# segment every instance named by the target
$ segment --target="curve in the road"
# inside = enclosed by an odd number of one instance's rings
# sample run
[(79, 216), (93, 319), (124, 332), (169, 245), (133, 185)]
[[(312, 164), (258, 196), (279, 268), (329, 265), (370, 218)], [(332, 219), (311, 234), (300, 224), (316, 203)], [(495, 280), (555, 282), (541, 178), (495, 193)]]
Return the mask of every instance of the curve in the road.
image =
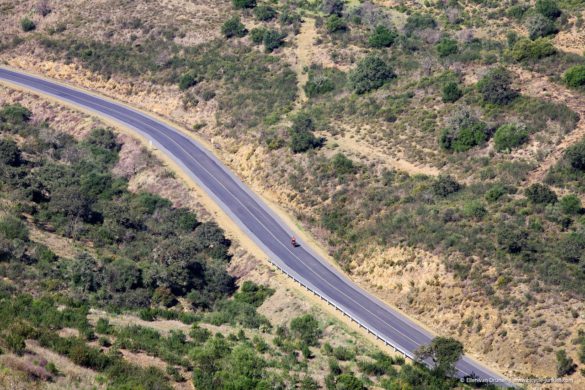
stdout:
[[(90, 93), (58, 83), (5, 68), (0, 68), (0, 79), (55, 98), (110, 119), (134, 130), (151, 141), (177, 163), (271, 258), (272, 262), (305, 286), (334, 305), (385, 342), (412, 358), (416, 349), (432, 340), (433, 336), (398, 311), (386, 305), (357, 286), (307, 246), (303, 245), (293, 248), (289, 241), (292, 233), (278, 216), (273, 212), (211, 153), (198, 143), (167, 124), (141, 112)], [(472, 376), (509, 386), (510, 384), (506, 379), (465, 356), (457, 364), (458, 376)]]

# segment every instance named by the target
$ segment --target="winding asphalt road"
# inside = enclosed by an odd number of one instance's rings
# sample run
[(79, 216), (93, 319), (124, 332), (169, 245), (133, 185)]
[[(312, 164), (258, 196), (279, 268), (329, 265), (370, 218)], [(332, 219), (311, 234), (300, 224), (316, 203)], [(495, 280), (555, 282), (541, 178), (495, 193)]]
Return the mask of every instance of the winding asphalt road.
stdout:
[[(357, 286), (299, 240), (300, 246), (294, 248), (290, 245), (291, 229), (207, 149), (169, 125), (134, 109), (63, 84), (0, 67), (0, 79), (29, 90), (44, 94), (110, 119), (141, 134), (148, 139), (171, 158), (193, 179), (205, 190), (208, 194), (269, 257), (273, 263), (304, 286), (331, 304), (379, 338), (412, 359), (415, 349), (432, 341), (433, 335), (396, 310), (386, 305)], [(457, 364), (457, 373), (459, 377), (472, 376), (498, 383), (502, 386), (513, 386), (506, 379), (465, 356)]]

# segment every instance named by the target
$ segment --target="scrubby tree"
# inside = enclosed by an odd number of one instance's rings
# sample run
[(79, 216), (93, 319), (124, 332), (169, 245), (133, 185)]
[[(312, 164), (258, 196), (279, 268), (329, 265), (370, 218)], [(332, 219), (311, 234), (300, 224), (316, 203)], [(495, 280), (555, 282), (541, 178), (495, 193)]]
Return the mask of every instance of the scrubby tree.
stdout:
[(262, 44), (264, 37), (265, 33), (268, 32), (266, 28), (259, 27), (251, 29), (249, 35), (250, 39), (253, 43), (257, 45)]
[(556, 193), (547, 186), (543, 184), (539, 183), (534, 183), (525, 189), (525, 194), (528, 199), (532, 202), (536, 204), (548, 204), (557, 202), (557, 197)]
[(222, 26), (221, 30), (223, 35), (227, 38), (238, 37), (242, 37), (246, 35), (247, 31), (245, 27), (238, 16), (233, 16), (225, 22)]
[(528, 19), (526, 23), (526, 27), (528, 31), (530, 39), (534, 40), (538, 38), (544, 37), (555, 34), (559, 31), (558, 30), (553, 21), (540, 14), (536, 14)]
[(341, 16), (343, 12), (344, 6), (344, 1), (342, 0), (323, 0), (322, 2), (321, 9), (325, 14), (330, 15), (334, 15)]
[(560, 377), (572, 374), (575, 370), (576, 365), (574, 363), (573, 359), (567, 355), (565, 350), (560, 350), (556, 352), (557, 366), (557, 375)]
[(197, 75), (193, 71), (189, 71), (185, 73), (179, 78), (179, 90), (184, 91), (196, 85), (199, 81), (199, 79)]
[(436, 22), (431, 15), (427, 14), (413, 13), (408, 18), (406, 23), (404, 27), (404, 31), (406, 35), (411, 35), (413, 32), (426, 29), (433, 29), (437, 27), (437, 23)]
[(298, 114), (293, 120), (292, 126), (290, 130), (291, 142), (291, 150), (295, 153), (300, 153), (312, 149), (320, 147), (323, 145), (324, 140), (316, 137), (313, 133), (314, 125), (312, 118), (305, 114)]
[(336, 153), (331, 160), (332, 168), (336, 175), (343, 175), (353, 173), (355, 172), (356, 168), (352, 160), (347, 157), (341, 153)]
[(505, 105), (510, 103), (518, 96), (518, 92), (511, 88), (512, 78), (511, 73), (503, 67), (497, 67), (492, 69), (478, 82), (477, 86), (485, 102), (500, 105)]
[(459, 87), (458, 83), (454, 82), (449, 82), (443, 86), (442, 91), (442, 98), (443, 102), (448, 103), (452, 103), (458, 100), (462, 97), (463, 93)]
[(0, 163), (10, 166), (14, 167), (19, 166), (22, 162), (21, 152), (16, 142), (10, 139), (0, 139)]
[(239, 9), (250, 8), (255, 8), (257, 3), (256, 0), (232, 0), (232, 5), (233, 3), (234, 8)]
[(418, 360), (423, 361), (430, 358), (434, 365), (434, 370), (441, 374), (450, 376), (453, 375), (457, 361), (462, 357), (464, 349), (462, 344), (455, 339), (443, 337), (437, 337), (432, 340), (430, 344), (421, 346), (416, 352), (416, 356)]
[(10, 123), (14, 125), (17, 124), (22, 124), (29, 121), (32, 115), (32, 112), (18, 103), (3, 106), (0, 112), (0, 117), (1, 121)]
[(488, 129), (486, 124), (481, 121), (471, 112), (465, 109), (461, 109), (454, 114), (448, 121), (447, 127), (443, 129), (439, 138), (440, 145), (446, 150), (458, 152), (463, 152), (469, 150), (475, 146), (483, 144), (488, 138)]
[(528, 139), (528, 132), (524, 126), (515, 124), (506, 124), (499, 127), (496, 131), (494, 135), (494, 146), (497, 151), (502, 151), (511, 150), (525, 143)]
[(457, 43), (458, 42), (453, 39), (447, 37), (443, 38), (437, 43), (436, 48), (438, 53), (440, 57), (447, 57), (451, 55), (456, 54), (458, 51), (458, 47)]
[(368, 43), (371, 47), (378, 48), (382, 48), (391, 46), (395, 41), (398, 35), (394, 30), (382, 25), (378, 25), (374, 30), (368, 38)]
[(582, 209), (582, 205), (581, 201), (579, 197), (573, 194), (570, 194), (565, 196), (560, 199), (559, 204), (563, 212), (567, 214), (572, 215), (579, 214)]
[(347, 24), (343, 18), (339, 16), (334, 14), (335, 15), (330, 15), (326, 20), (325, 25), (327, 32), (332, 33), (344, 31), (348, 30), (347, 29)]
[(379, 88), (392, 79), (396, 77), (395, 73), (389, 65), (382, 59), (374, 55), (369, 55), (358, 63), (357, 67), (351, 72), (349, 77), (353, 90), (358, 94), (362, 94)]
[(550, 19), (556, 19), (561, 15), (561, 11), (557, 4), (557, 2), (553, 0), (536, 0), (535, 8), (537, 12)]
[(534, 61), (554, 55), (557, 51), (550, 39), (544, 38), (539, 38), (534, 41), (527, 38), (524, 38), (517, 41), (514, 45), (510, 53), (512, 57), (515, 61)]
[(275, 9), (270, 6), (266, 5), (260, 5), (254, 9), (254, 15), (257, 20), (262, 21), (269, 21), (275, 18), (277, 14)]
[(585, 87), (585, 65), (575, 65), (570, 68), (564, 73), (563, 78), (564, 82), (570, 87), (575, 88)]
[(302, 343), (311, 346), (315, 346), (317, 345), (322, 332), (317, 319), (309, 314), (307, 314), (293, 319), (290, 324), (290, 328), (292, 335)]
[(434, 181), (431, 187), (434, 194), (441, 197), (445, 197), (460, 190), (461, 186), (452, 176), (446, 175), (439, 175)]
[(284, 44), (284, 39), (286, 36), (286, 34), (273, 29), (264, 31), (263, 41), (262, 39), (266, 52), (271, 52), (280, 47)]
[(25, 32), (29, 32), (32, 31), (36, 29), (36, 24), (32, 20), (27, 17), (23, 17), (20, 22), (22, 30)]
[(564, 157), (570, 165), (573, 168), (580, 171), (585, 171), (585, 141), (581, 141), (571, 146), (565, 151), (565, 155)]

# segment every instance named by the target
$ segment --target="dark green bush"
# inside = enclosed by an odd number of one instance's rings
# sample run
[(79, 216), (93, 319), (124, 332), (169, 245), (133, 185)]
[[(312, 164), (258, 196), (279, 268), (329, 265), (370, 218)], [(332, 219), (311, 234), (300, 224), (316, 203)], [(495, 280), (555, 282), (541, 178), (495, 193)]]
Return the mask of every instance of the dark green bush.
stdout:
[(340, 17), (337, 15), (329, 15), (326, 20), (325, 25), (327, 32), (331, 33), (340, 32), (346, 31), (348, 27), (344, 19)]
[(379, 88), (389, 81), (396, 77), (395, 73), (389, 65), (381, 58), (373, 55), (369, 55), (358, 63), (357, 67), (351, 72), (349, 77), (353, 90), (358, 94), (362, 94)]
[(318, 322), (311, 314), (307, 314), (293, 319), (290, 324), (290, 328), (292, 335), (302, 343), (311, 346), (316, 346), (318, 343), (322, 333)]
[(568, 195), (564, 196), (560, 199), (559, 204), (563, 212), (567, 214), (572, 215), (579, 214), (582, 210), (582, 206), (581, 201), (579, 197), (573, 194)]
[(511, 88), (512, 76), (510, 72), (503, 67), (499, 67), (492, 69), (477, 83), (477, 87), (485, 102), (498, 105), (505, 105), (510, 103), (518, 96), (518, 92)]
[(254, 28), (251, 30), (249, 35), (252, 42), (257, 45), (262, 44), (264, 37), (265, 33), (267, 32), (267, 28), (257, 27), (259, 28)]
[(458, 83), (454, 82), (449, 82), (443, 86), (442, 93), (442, 98), (443, 102), (448, 103), (452, 103), (460, 99), (463, 95), (463, 93), (459, 87)]
[(287, 35), (285, 33), (274, 30), (267, 30), (264, 34), (262, 42), (263, 42), (265, 50), (269, 53), (276, 49), (280, 47), (284, 44), (284, 39)]
[(14, 104), (4, 105), (0, 111), (0, 119), (5, 122), (7, 122), (14, 125), (18, 124), (22, 124), (29, 121), (32, 115), (31, 111), (24, 107), (18, 103)]
[(179, 80), (179, 90), (184, 91), (194, 86), (199, 82), (199, 78), (197, 76), (193, 71), (189, 71), (181, 76)]
[(28, 229), (26, 225), (20, 220), (13, 216), (9, 215), (4, 216), (0, 217), (0, 235), (9, 240), (15, 240), (28, 241)]
[(275, 18), (277, 14), (275, 9), (270, 6), (266, 5), (260, 5), (254, 9), (254, 15), (258, 21), (269, 21)]
[(452, 176), (444, 175), (439, 175), (434, 181), (431, 188), (434, 194), (441, 197), (445, 197), (460, 190), (461, 186)]
[(555, 19), (561, 16), (561, 11), (557, 4), (557, 2), (553, 0), (536, 0), (535, 8), (537, 12), (550, 19)]
[(256, 0), (232, 0), (232, 5), (233, 3), (234, 8), (239, 9), (250, 8), (252, 8), (256, 7)]
[(528, 10), (529, 6), (524, 4), (518, 4), (510, 7), (506, 12), (507, 15), (518, 20), (522, 19), (522, 18), (526, 12)]
[(404, 30), (406, 35), (410, 35), (414, 32), (420, 30), (428, 29), (432, 29), (436, 28), (437, 24), (435, 20), (433, 19), (431, 15), (427, 14), (414, 13), (409, 16), (405, 25)]
[(10, 166), (15, 167), (21, 165), (22, 159), (21, 152), (17, 144), (13, 140), (9, 139), (0, 139), (0, 163)]
[(225, 22), (222, 26), (221, 31), (223, 35), (227, 38), (238, 37), (242, 37), (246, 35), (247, 31), (245, 27), (238, 16), (233, 16)]
[(456, 40), (446, 37), (444, 38), (443, 38), (437, 43), (436, 48), (438, 53), (440, 57), (447, 57), (451, 55), (456, 54), (458, 51), (458, 45)]
[(556, 352), (557, 364), (557, 375), (560, 377), (572, 374), (576, 370), (576, 366), (574, 363), (573, 359), (566, 354), (565, 350), (560, 350)]
[(529, 35), (530, 39), (534, 40), (538, 38), (544, 37), (556, 34), (558, 30), (554, 23), (549, 19), (545, 17), (540, 14), (536, 14), (528, 19), (526, 25)]
[(441, 133), (439, 140), (440, 145), (446, 150), (461, 152), (467, 151), (473, 147), (483, 144), (488, 138), (488, 130), (487, 125), (479, 120), (469, 111), (464, 110), (456, 113), (450, 120), (448, 125)]
[(398, 36), (397, 32), (394, 30), (382, 25), (377, 26), (368, 38), (368, 42), (369, 46), (376, 48), (380, 48), (389, 47), (394, 43)]
[(531, 185), (525, 189), (525, 194), (528, 199), (533, 203), (540, 204), (548, 204), (557, 202), (557, 197), (556, 193), (547, 186), (539, 183), (536, 183)]
[(290, 132), (291, 142), (290, 140), (291, 150), (295, 153), (300, 153), (312, 149), (321, 147), (325, 143), (323, 139), (316, 138), (313, 133), (314, 127), (312, 118), (304, 114), (300, 114), (293, 119), (293, 123)]
[(343, 175), (353, 173), (357, 170), (352, 160), (347, 157), (341, 153), (337, 153), (332, 157), (331, 161), (331, 165), (336, 175)]
[(499, 127), (496, 131), (494, 135), (494, 146), (497, 151), (502, 151), (511, 150), (525, 143), (528, 139), (528, 131), (522, 126), (514, 124), (506, 124)]
[(25, 32), (29, 32), (35, 30), (36, 28), (36, 24), (31, 20), (27, 17), (23, 17), (20, 22), (22, 30)]
[(572, 168), (581, 171), (585, 171), (585, 141), (582, 141), (570, 146), (565, 152), (564, 158), (568, 161)]
[(563, 80), (569, 87), (576, 88), (585, 87), (585, 65), (575, 65), (570, 68), (565, 72), (563, 76)]
[(524, 38), (519, 40), (515, 43), (511, 52), (512, 58), (516, 61), (534, 61), (554, 55), (557, 52), (556, 49), (550, 40), (545, 38), (539, 38), (533, 41), (527, 38)]

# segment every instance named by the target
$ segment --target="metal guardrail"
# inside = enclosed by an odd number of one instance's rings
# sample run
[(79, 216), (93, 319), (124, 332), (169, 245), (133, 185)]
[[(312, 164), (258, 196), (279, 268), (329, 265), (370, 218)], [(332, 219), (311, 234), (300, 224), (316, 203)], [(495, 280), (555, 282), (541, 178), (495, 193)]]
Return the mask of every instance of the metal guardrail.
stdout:
[(285, 270), (269, 258), (269, 262), (281, 272), (325, 302), (333, 307), (361, 327), (381, 341), (385, 343), (385, 345), (393, 348), (395, 352), (402, 354), (406, 358), (415, 360), (414, 354), (404, 350), (393, 341), (386, 338), (368, 326), (364, 324), (358, 319), (353, 317), (352, 315), (342, 308), (307, 285)]

